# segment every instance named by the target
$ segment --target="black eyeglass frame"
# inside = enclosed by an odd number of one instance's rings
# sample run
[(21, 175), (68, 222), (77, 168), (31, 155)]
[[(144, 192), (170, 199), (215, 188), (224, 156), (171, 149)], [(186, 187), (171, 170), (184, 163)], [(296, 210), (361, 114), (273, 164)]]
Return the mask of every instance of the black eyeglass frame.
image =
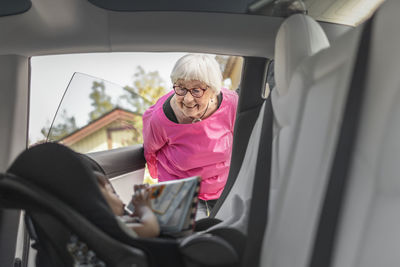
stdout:
[[(178, 85), (174, 85), (173, 88), (175, 92), (178, 96), (184, 96), (188, 93), (186, 92), (190, 92), (191, 95), (195, 98), (201, 98), (204, 94), (204, 92), (208, 89), (208, 85), (206, 89), (198, 87), (199, 88), (195, 88), (189, 89)], [(192, 90), (196, 90), (194, 89), (198, 89), (202, 90), (202, 92), (201, 96), (197, 96), (193, 95)], [(177, 93), (176, 87), (178, 87), (182, 89), (180, 90), (185, 90), (185, 92), (186, 93), (182, 94)]]

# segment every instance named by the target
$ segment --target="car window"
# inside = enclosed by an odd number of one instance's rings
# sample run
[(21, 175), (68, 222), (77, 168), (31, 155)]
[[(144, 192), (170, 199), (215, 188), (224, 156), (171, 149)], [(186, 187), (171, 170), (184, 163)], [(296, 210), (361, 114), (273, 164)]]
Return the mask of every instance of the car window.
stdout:
[[(37, 143), (49, 141), (61, 143), (80, 153), (89, 153), (113, 149), (142, 143), (142, 118), (143, 112), (157, 101), (159, 97), (172, 90), (172, 85), (168, 78), (174, 64), (184, 53), (110, 53), (102, 54), (50, 56), (33, 58), (31, 63), (32, 67), (29, 139), (31, 145)], [(243, 57), (215, 55), (222, 71), (224, 80), (224, 86), (233, 90), (239, 87)], [(121, 73), (125, 73), (125, 80), (119, 77)], [(129, 58), (128, 64), (124, 58)]]
[[(162, 86), (152, 87), (148, 85), (140, 86), (138, 94), (133, 87), (127, 86), (123, 87), (100, 78), (81, 73), (74, 73), (69, 83), (60, 105), (50, 127), (42, 129), (44, 136), (47, 133), (46, 141), (58, 142), (67, 146), (80, 153), (89, 153), (113, 149), (142, 143), (142, 116), (144, 111), (153, 104), (158, 95), (166, 94), (166, 88)], [(140, 93), (146, 95), (144, 91), (148, 87), (154, 89), (154, 97), (147, 99), (139, 94)], [(153, 95), (148, 94), (148, 97)]]

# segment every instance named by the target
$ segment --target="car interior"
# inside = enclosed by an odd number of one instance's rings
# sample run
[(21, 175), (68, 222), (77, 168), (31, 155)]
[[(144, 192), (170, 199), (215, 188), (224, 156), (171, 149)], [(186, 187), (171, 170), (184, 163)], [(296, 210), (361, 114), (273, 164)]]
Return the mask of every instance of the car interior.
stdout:
[[(0, 32), (4, 33), (0, 47), (0, 200), (0, 266), (244, 266), (288, 267), (399, 266), (400, 231), (398, 165), (400, 124), (399, 79), (397, 74), (400, 20), (397, 16), (400, 6), (399, 1), (281, 0), (237, 1), (174, 1), (40, 0), (20, 0), (0, 2)], [(196, 222), (196, 230), (192, 235), (180, 238), (139, 238), (132, 236), (104, 210), (100, 219), (109, 227), (102, 227), (96, 218), (85, 216), (85, 209), (66, 196), (63, 186), (52, 188), (46, 184), (63, 159), (60, 146), (51, 143), (28, 150), (31, 65), (31, 58), (37, 56), (107, 52), (194, 52), (242, 56), (244, 60), (241, 78), (229, 176), (223, 192), (209, 217)], [(143, 180), (145, 164), (142, 144), (82, 155), (117, 183), (123, 178)], [(101, 209), (103, 203), (97, 192), (88, 190), (83, 197), (87, 205)], [(43, 176), (33, 177), (29, 174), (36, 169), (42, 170)]]

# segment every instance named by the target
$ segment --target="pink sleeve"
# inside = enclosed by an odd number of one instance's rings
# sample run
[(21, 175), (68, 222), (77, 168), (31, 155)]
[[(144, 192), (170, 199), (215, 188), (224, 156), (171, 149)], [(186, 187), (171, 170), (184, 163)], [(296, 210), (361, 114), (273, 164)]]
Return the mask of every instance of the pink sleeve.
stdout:
[(155, 106), (152, 106), (144, 113), (143, 118), (143, 138), (144, 154), (150, 174), (154, 178), (158, 178), (156, 153), (159, 149), (163, 147), (167, 141), (164, 130), (162, 128), (156, 114)]

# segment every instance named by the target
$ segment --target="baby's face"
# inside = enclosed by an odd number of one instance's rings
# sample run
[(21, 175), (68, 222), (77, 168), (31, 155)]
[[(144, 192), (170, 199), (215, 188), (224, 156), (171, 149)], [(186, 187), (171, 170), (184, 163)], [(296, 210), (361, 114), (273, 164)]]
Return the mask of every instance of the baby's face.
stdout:
[(124, 213), (124, 205), (122, 201), (114, 192), (111, 186), (107, 181), (109, 181), (103, 175), (96, 172), (95, 174), (97, 177), (100, 190), (102, 193), (108, 204), (112, 210), (114, 214), (118, 216), (122, 216)]

